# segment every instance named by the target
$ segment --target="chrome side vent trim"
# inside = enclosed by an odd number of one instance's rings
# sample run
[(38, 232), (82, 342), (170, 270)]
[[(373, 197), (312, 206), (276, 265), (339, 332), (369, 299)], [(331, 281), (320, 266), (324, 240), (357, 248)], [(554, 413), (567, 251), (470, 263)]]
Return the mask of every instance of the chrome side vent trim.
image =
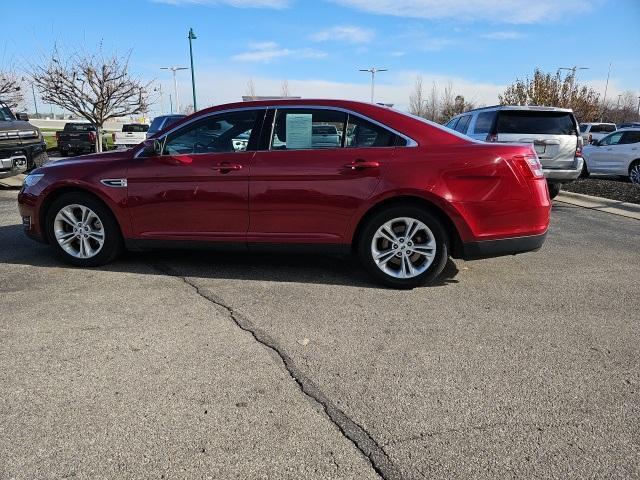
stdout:
[(104, 179), (100, 180), (101, 183), (106, 186), (113, 187), (127, 187), (127, 180), (126, 178), (122, 178), (120, 179)]

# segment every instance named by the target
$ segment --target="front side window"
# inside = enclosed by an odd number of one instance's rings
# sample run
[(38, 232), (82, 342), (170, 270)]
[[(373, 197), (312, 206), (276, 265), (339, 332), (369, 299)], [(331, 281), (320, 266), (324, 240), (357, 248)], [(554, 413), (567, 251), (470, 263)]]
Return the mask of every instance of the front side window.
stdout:
[(208, 116), (187, 125), (172, 133), (167, 137), (163, 151), (163, 155), (175, 155), (220, 153), (242, 151), (246, 150), (253, 130), (258, 117), (258, 109), (249, 111), (231, 112)]
[(600, 142), (601, 145), (615, 145), (619, 144), (620, 141), (623, 134), (623, 132), (617, 132), (613, 134), (611, 134), (603, 138)]
[(451, 129), (455, 129), (455, 127), (459, 119), (459, 117), (456, 117), (449, 121), (445, 126), (446, 127)]
[(271, 149), (278, 150), (290, 150), (336, 148), (340, 148), (342, 144), (347, 117), (346, 113), (333, 110), (313, 109), (282, 109), (277, 111), (271, 142)]

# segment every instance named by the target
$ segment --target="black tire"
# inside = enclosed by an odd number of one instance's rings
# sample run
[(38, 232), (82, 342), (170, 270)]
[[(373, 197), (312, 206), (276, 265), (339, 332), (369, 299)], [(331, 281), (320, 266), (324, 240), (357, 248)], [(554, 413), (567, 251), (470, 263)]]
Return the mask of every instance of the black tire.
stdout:
[(639, 184), (640, 186), (640, 160), (634, 160), (630, 165), (628, 179), (634, 184)]
[[(446, 264), (449, 254), (449, 237), (442, 223), (432, 214), (417, 206), (408, 205), (391, 207), (377, 213), (367, 220), (361, 231), (356, 245), (358, 256), (363, 266), (376, 281), (384, 286), (401, 289), (410, 289), (431, 283), (440, 275)], [(377, 230), (387, 222), (402, 217), (419, 220), (431, 231), (436, 245), (436, 252), (432, 262), (425, 271), (414, 277), (408, 278), (398, 278), (384, 272), (375, 262), (372, 251), (372, 243)], [(400, 261), (392, 257), (394, 261)]]
[(33, 164), (33, 168), (37, 168), (41, 167), (46, 164), (49, 160), (49, 158), (46, 152), (46, 150), (35, 155), (32, 160)]
[[(61, 260), (72, 265), (82, 267), (94, 267), (106, 264), (114, 260), (122, 248), (122, 240), (119, 227), (113, 214), (102, 202), (91, 195), (79, 192), (71, 192), (62, 195), (53, 201), (46, 213), (45, 224), (46, 234), (50, 243)], [(104, 230), (104, 243), (96, 255), (89, 258), (82, 258), (74, 257), (62, 248), (56, 239), (55, 230), (55, 218), (59, 211), (65, 207), (74, 204), (84, 206), (92, 210), (98, 217)]]
[(588, 170), (587, 164), (585, 160), (583, 163), (583, 167), (581, 171), (580, 178), (588, 178), (590, 174)]
[(560, 193), (561, 189), (561, 184), (559, 183), (548, 183), (549, 194), (551, 199), (553, 199)]

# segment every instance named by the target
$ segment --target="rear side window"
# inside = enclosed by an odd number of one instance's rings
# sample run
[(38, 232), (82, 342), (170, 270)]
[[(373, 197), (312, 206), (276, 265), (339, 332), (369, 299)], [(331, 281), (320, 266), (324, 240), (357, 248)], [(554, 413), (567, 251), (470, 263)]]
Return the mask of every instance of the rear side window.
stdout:
[(388, 147), (396, 145), (401, 146), (396, 143), (396, 135), (384, 128), (356, 116), (349, 115), (347, 130), (347, 135), (345, 145), (347, 147), (359, 148), (372, 147)]
[(315, 109), (278, 109), (273, 131), (271, 149), (278, 150), (291, 150), (333, 148), (340, 148), (347, 119), (346, 113), (333, 110)]
[(624, 133), (619, 143), (622, 144), (630, 144), (639, 143), (640, 141), (640, 131), (627, 131), (629, 132), (624, 132)]
[(552, 112), (525, 110), (520, 111), (516, 110), (504, 110), (499, 112), (497, 124), (497, 129), (498, 133), (509, 134), (544, 134), (567, 135), (577, 135), (576, 128), (573, 116), (570, 112)]
[(149, 127), (148, 125), (140, 124), (127, 124), (122, 126), (122, 132), (126, 133), (131, 132), (135, 133), (146, 132), (148, 131)]
[(474, 133), (478, 134), (482, 134), (489, 133), (493, 124), (496, 114), (495, 110), (494, 112), (483, 112), (478, 114), (474, 130)]
[(471, 115), (466, 115), (461, 117), (456, 126), (454, 129), (460, 133), (465, 134), (471, 118)]
[(445, 126), (448, 128), (453, 129), (455, 129), (455, 127), (459, 119), (459, 117), (456, 117), (448, 122)]

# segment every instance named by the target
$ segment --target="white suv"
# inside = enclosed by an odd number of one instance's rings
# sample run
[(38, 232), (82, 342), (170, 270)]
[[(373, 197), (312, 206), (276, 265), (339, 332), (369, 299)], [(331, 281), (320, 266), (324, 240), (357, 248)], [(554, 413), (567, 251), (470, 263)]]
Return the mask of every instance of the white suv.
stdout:
[(587, 173), (599, 173), (603, 174), (628, 176), (632, 183), (640, 184), (640, 128), (630, 128), (619, 130), (590, 145), (584, 147), (584, 151)]
[(477, 140), (493, 142), (508, 142), (533, 144), (543, 167), (543, 171), (548, 183), (550, 196), (554, 198), (559, 192), (562, 184), (572, 182), (580, 176), (583, 168), (582, 148), (583, 141), (578, 132), (578, 125), (572, 110), (552, 107), (524, 106), (492, 106), (469, 111), (452, 118), (446, 126)]
[(616, 125), (612, 123), (580, 123), (580, 133), (586, 146), (594, 141), (600, 140), (610, 133), (615, 132), (617, 129)]

